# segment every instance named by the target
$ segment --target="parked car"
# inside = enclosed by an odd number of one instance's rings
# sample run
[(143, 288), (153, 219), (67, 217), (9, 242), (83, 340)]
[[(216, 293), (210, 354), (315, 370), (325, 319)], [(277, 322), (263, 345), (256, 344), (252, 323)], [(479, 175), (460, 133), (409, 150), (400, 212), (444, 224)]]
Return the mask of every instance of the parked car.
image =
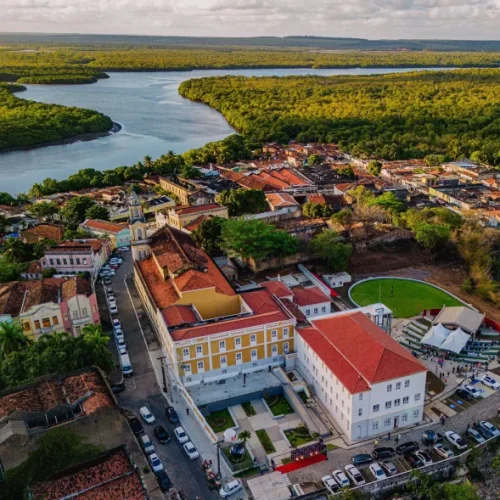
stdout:
[(240, 480), (233, 480), (228, 483), (219, 490), (219, 494), (222, 498), (226, 498), (241, 490), (242, 490), (243, 486)]
[(422, 462), (424, 466), (429, 465), (431, 465), (433, 462), (432, 458), (430, 456), (427, 452), (420, 450), (414, 453), (419, 457)]
[(322, 477), (322, 481), (326, 488), (330, 490), (332, 493), (336, 493), (340, 488), (336, 481), (331, 477), (331, 476), (327, 475)]
[(461, 437), (461, 436), (456, 433), (452, 431), (448, 431), (444, 433), (447, 440), (449, 442), (453, 445), (460, 450), (464, 450), (467, 449), (467, 444)]
[(124, 337), (123, 333), (121, 329), (116, 329), (114, 333), (117, 341), (123, 341), (124, 343)]
[(475, 427), (475, 428), (481, 435), (485, 440), (489, 439), (493, 437), (493, 435), (489, 430), (484, 427), (478, 426)]
[(477, 443), (480, 444), (485, 442), (485, 440), (483, 436), (477, 430), (473, 428), (469, 428), (466, 432), (467, 435), (471, 438)]
[(143, 434), (140, 438), (140, 442), (142, 446), (145, 453), (148, 454), (154, 453), (155, 451), (154, 445), (147, 434)]
[(369, 468), (371, 472), (377, 481), (380, 480), (386, 479), (387, 477), (384, 471), (377, 462), (375, 462), (369, 466)]
[(115, 303), (114, 305), (110, 305), (110, 306), (109, 310), (111, 314), (118, 314), (118, 309)]
[(350, 484), (349, 480), (345, 474), (342, 470), (338, 469), (339, 470), (335, 470), (332, 472), (332, 476), (337, 483), (341, 488), (350, 486)]
[(118, 350), (120, 355), (127, 354), (127, 349), (125, 348), (119, 348)]
[(473, 398), (472, 394), (470, 394), (467, 390), (461, 389), (457, 389), (455, 392), (455, 396), (456, 396), (461, 399), (468, 401), (472, 400)]
[(484, 393), (484, 391), (475, 387), (472, 385), (467, 385), (463, 387), (466, 390), (471, 394), (474, 399), (478, 399), (482, 397)]
[(119, 349), (126, 349), (127, 347), (127, 345), (123, 337), (123, 336), (120, 338), (116, 338), (116, 342)]
[(166, 415), (169, 420), (172, 424), (178, 424), (180, 420), (174, 408), (172, 407), (167, 407), (166, 410)]
[(488, 375), (484, 375), (480, 380), (481, 380), (482, 384), (496, 390), (500, 388), (500, 383), (493, 378)]
[(141, 407), (139, 411), (143, 419), (146, 423), (151, 424), (155, 422), (155, 418), (154, 416), (147, 407), (143, 406), (145, 407)]
[(145, 431), (141, 423), (137, 417), (134, 417), (129, 420), (129, 423), (134, 434), (138, 435)]
[(161, 470), (156, 473), (156, 477), (161, 490), (166, 491), (170, 490), (173, 486), (172, 482), (169, 477), (165, 470)]
[(412, 452), (405, 455), (404, 456), (405, 459), (412, 468), (416, 468), (424, 466), (420, 458), (416, 453), (417, 452)]
[(125, 384), (121, 383), (120, 384), (116, 384), (111, 386), (111, 389), (114, 394), (118, 394), (126, 390), (126, 388)]
[(489, 431), (493, 436), (497, 436), (500, 435), (500, 430), (499, 430), (493, 425), (490, 422), (486, 421), (480, 421), (479, 423), (479, 427), (483, 428)]
[(365, 480), (358, 469), (353, 465), (349, 464), (344, 467), (345, 472), (348, 477), (354, 484), (356, 486), (364, 485), (366, 482)]
[(367, 464), (371, 463), (373, 460), (371, 455), (369, 454), (360, 454), (353, 456), (351, 459), (352, 464), (356, 466)]
[(113, 288), (111, 286), (107, 286), (109, 287), (106, 287), (106, 294), (107, 296), (115, 294), (114, 293)]
[(397, 474), (398, 470), (396, 466), (390, 461), (384, 461), (380, 463), (380, 465), (386, 474), (387, 476), (391, 476)]
[(183, 445), (183, 448), (186, 453), (191, 460), (195, 460), (195, 459), (199, 458), (200, 455), (198, 451), (191, 441), (189, 441)]
[(389, 447), (378, 447), (373, 450), (372, 455), (375, 460), (387, 458), (389, 458), (395, 455), (395, 451), (393, 448)]
[(171, 438), (170, 437), (168, 433), (164, 428), (163, 426), (156, 426), (154, 429), (154, 433), (160, 443), (164, 444), (169, 442)]
[(189, 438), (183, 427), (178, 427), (174, 429), (174, 433), (179, 443), (182, 444), (190, 440), (189, 439)]
[(112, 281), (109, 276), (106, 275), (104, 278), (103, 283), (104, 281), (104, 285), (108, 286), (112, 285)]
[(114, 329), (119, 328), (121, 329), (121, 324), (119, 320), (118, 319), (114, 319), (113, 318), (112, 323)]
[(119, 247), (119, 249), (117, 249), (121, 252), (129, 252), (130, 250), (130, 248), (128, 247)]
[(161, 461), (156, 453), (153, 453), (148, 456), (148, 460), (152, 469), (154, 472), (158, 472), (164, 469), (164, 467)]
[(410, 442), (403, 443), (400, 445), (396, 447), (396, 452), (401, 455), (407, 454), (408, 453), (413, 452), (419, 449), (419, 443), (415, 441), (408, 441)]
[(454, 457), (454, 453), (447, 447), (444, 445), (439, 443), (439, 444), (434, 445), (433, 449), (439, 456), (446, 459), (446, 458), (450, 458)]
[(109, 261), (110, 265), (121, 265), (123, 263), (123, 259), (122, 259), (118, 257), (112, 257)]
[(433, 445), (438, 442), (438, 437), (437, 433), (433, 430), (427, 430), (423, 432), (422, 441), (425, 445)]

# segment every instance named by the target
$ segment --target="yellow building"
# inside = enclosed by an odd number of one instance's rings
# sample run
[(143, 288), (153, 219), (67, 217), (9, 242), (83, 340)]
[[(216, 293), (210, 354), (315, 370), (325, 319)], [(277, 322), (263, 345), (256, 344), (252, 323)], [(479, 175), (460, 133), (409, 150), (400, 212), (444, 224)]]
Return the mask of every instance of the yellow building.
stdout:
[[(294, 351), (295, 318), (278, 298), (270, 290), (264, 289), (237, 294), (209, 256), (202, 250), (196, 247), (187, 233), (165, 226), (154, 233), (148, 240), (148, 250), (144, 250), (141, 258), (138, 252), (134, 253), (134, 272), (135, 282), (146, 312), (160, 339), (174, 375), (186, 385), (192, 385), (265, 369), (282, 364), (285, 355)], [(131, 234), (135, 234), (133, 228), (131, 224)]]
[(156, 220), (158, 228), (162, 227), (167, 224), (177, 229), (191, 229), (192, 226), (196, 226), (202, 221), (214, 216), (225, 218), (229, 218), (227, 207), (215, 203), (206, 204), (193, 206), (180, 206), (168, 209), (165, 213), (161, 212), (156, 214)]
[(179, 179), (175, 182), (172, 180), (164, 177), (160, 177), (160, 187), (165, 190), (174, 195), (178, 198), (180, 204), (189, 206), (209, 203), (213, 201), (213, 196), (199, 188), (194, 182), (187, 179)]

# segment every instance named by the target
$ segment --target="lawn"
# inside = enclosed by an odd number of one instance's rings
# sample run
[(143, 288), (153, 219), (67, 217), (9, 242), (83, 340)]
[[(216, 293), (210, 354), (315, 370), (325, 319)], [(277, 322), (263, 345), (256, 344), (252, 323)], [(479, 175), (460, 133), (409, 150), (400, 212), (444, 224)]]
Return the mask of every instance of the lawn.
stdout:
[(351, 290), (351, 296), (354, 302), (361, 306), (365, 306), (371, 304), (380, 302), (384, 304), (393, 311), (394, 318), (407, 318), (419, 315), (423, 309), (437, 309), (442, 308), (443, 304), (447, 306), (459, 306), (463, 304), (448, 294), (427, 284), (401, 279), (374, 279), (353, 286)]
[(224, 409), (212, 413), (206, 417), (205, 417), (208, 423), (215, 433), (219, 433), (224, 431), (229, 428), (235, 427), (236, 425), (231, 416), (228, 409)]
[(251, 403), (252, 402), (246, 402), (241, 404), (245, 413), (248, 417), (255, 416), (256, 414), (256, 412), (254, 408)]
[(295, 448), (310, 442), (314, 440), (306, 426), (301, 426), (294, 429), (289, 429), (284, 431), (285, 434), (291, 446)]
[(282, 394), (278, 396), (269, 396), (264, 398), (266, 402), (274, 416), (278, 416), (290, 414), (294, 412), (294, 411), (290, 405), (287, 400)]
[(265, 429), (261, 429), (256, 431), (256, 434), (266, 453), (267, 454), (276, 452), (276, 450), (274, 446)]
[(245, 446), (245, 454), (241, 457), (236, 457), (230, 454), (231, 447), (225, 447), (227, 448), (222, 448), (222, 452), (233, 466), (233, 470), (236, 469), (240, 470), (248, 468), (253, 465), (253, 461)]

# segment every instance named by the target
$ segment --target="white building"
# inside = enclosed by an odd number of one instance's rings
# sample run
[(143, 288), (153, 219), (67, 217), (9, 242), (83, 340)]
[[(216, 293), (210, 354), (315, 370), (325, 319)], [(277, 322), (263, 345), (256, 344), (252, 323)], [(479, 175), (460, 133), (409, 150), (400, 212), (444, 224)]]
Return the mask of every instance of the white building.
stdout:
[(296, 339), (297, 369), (315, 389), (317, 394), (341, 430), (350, 442), (390, 432), (420, 422), (423, 417), (427, 368), (358, 309), (310, 319), (311, 326), (298, 329)]

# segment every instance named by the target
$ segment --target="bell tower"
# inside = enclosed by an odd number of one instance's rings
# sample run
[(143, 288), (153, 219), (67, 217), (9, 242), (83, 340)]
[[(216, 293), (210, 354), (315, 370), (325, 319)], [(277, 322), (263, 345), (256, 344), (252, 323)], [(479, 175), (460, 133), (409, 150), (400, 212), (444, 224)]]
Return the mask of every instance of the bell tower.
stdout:
[(129, 221), (130, 237), (133, 259), (139, 261), (144, 259), (150, 256), (151, 252), (150, 245), (149, 247), (150, 240), (147, 235), (147, 222), (139, 199), (135, 191), (132, 191), (128, 201), (129, 211)]

